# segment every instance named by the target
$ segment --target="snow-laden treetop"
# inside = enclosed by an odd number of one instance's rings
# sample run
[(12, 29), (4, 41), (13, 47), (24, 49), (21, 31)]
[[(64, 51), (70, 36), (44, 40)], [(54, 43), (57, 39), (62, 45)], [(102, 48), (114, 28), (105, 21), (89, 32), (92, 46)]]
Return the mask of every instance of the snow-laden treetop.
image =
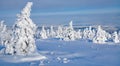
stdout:
[(69, 24), (71, 30), (72, 28), (73, 30), (73, 22), (71, 20)]
[[(22, 24), (22, 27), (26, 26), (30, 27), (29, 26), (32, 26), (30, 28), (34, 30), (37, 28), (36, 25), (35, 25), (30, 17), (31, 12), (30, 14), (31, 10), (31, 8), (33, 4), (32, 2), (28, 2), (19, 15), (18, 13), (17, 16), (17, 20), (15, 26), (14, 24), (14, 28), (19, 27), (21, 27)], [(19, 22), (19, 23), (18, 24), (18, 22)], [(28, 24), (29, 24), (30, 25), (28, 25)]]
[(25, 8), (23, 8), (23, 11), (22, 9), (21, 14), (27, 17), (31, 16), (30, 15), (31, 7), (33, 4), (32, 2), (28, 2)]

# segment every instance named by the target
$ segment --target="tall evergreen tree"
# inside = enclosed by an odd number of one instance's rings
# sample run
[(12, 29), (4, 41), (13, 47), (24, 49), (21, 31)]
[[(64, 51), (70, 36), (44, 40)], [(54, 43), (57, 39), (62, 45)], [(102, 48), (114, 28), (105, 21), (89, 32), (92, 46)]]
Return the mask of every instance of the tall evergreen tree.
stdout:
[(17, 55), (28, 55), (33, 53), (34, 51), (35, 53), (36, 47), (34, 37), (35, 32), (36, 30), (36, 26), (31, 19), (30, 16), (31, 7), (33, 3), (32, 2), (28, 2), (26, 6), (25, 5), (25, 9), (24, 7), (20, 14), (17, 15), (17, 20), (14, 26), (13, 27), (13, 36), (11, 40), (11, 43), (6, 46), (5, 54), (6, 52), (6, 54)]

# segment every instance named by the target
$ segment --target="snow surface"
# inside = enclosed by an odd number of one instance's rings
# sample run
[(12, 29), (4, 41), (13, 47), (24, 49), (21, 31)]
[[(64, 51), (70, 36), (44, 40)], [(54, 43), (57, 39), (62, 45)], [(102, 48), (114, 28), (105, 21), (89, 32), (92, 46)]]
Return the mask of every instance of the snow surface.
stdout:
[(7, 62), (16, 63), (24, 62), (28, 62), (35, 61), (48, 59), (46, 57), (39, 54), (33, 54), (35, 55), (27, 56), (18, 56), (6, 55), (0, 55), (0, 58), (5, 61)]
[[(39, 53), (40, 54), (46, 56), (47, 58), (46, 60), (36, 60), (34, 61), (35, 58), (37, 59), (37, 57), (33, 58), (26, 58), (24, 59), (28, 62), (24, 62), (22, 60), (25, 58), (20, 59), (20, 61), (22, 61), (23, 62), (13, 62), (16, 60), (8, 59), (3, 61), (3, 58), (8, 58), (5, 56), (6, 57), (0, 56), (1, 60), (0, 58), (0, 65), (5, 66), (7, 66), (9, 63), (9, 66), (17, 66), (15, 65), (20, 66), (120, 66), (120, 62), (119, 64), (120, 58), (120, 44), (94, 44), (94, 43), (81, 40), (71, 41), (62, 41), (55, 39), (49, 39), (47, 40), (37, 40), (36, 43), (37, 49)], [(7, 62), (9, 61), (14, 61), (12, 62)]]

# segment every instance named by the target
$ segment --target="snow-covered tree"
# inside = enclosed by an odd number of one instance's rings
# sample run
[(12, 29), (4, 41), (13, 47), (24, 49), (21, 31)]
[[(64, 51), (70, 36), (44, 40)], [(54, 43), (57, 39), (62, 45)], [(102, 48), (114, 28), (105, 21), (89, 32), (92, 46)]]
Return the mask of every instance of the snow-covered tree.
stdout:
[(7, 31), (6, 30), (6, 24), (5, 26), (4, 21), (1, 21), (0, 24), (0, 33)]
[(88, 28), (85, 28), (83, 31), (83, 39), (87, 39), (88, 37), (88, 31), (89, 33)]
[(92, 40), (95, 35), (95, 29), (94, 31), (90, 25), (87, 29), (87, 26), (83, 31), (83, 39), (85, 39)]
[(95, 30), (91, 28), (93, 27), (89, 26), (88, 33), (88, 39), (91, 40), (94, 38), (95, 34)]
[(49, 34), (51, 38), (52, 36), (52, 38), (56, 36), (56, 34), (52, 25), (50, 28), (50, 34)]
[(47, 34), (45, 29), (43, 25), (42, 28), (42, 29), (40, 33), (40, 38), (45, 39), (47, 39)]
[(60, 26), (58, 26), (58, 28), (56, 32), (57, 36), (55, 37), (59, 38), (63, 38), (63, 28)]
[(69, 27), (64, 28), (64, 35), (63, 40), (67, 41), (71, 40), (75, 40), (75, 32), (73, 28), (72, 21), (69, 23)]
[(3, 46), (4, 42), (4, 36), (6, 35), (4, 35), (6, 31), (6, 24), (5, 26), (4, 21), (1, 21), (0, 24), (0, 44), (2, 44)]
[(34, 37), (34, 35), (36, 31), (36, 26), (32, 21), (30, 18), (30, 15), (31, 7), (33, 3), (32, 2), (28, 2), (26, 6), (25, 5), (25, 9), (24, 7), (20, 14), (17, 15), (17, 20), (14, 26), (13, 27), (13, 37), (12, 37), (10, 42), (6, 47), (5, 52), (6, 54), (15, 55), (28, 55), (34, 53), (36, 51), (36, 47)]
[(83, 39), (89, 39), (89, 40), (93, 38), (95, 34), (95, 31), (91, 29), (93, 28), (90, 26), (88, 27), (86, 27), (83, 31)]
[(49, 38), (50, 36), (50, 29), (47, 29), (46, 32), (47, 37)]
[(119, 37), (116, 31), (112, 34), (112, 36), (113, 42), (118, 43), (120, 42)]
[(40, 31), (38, 27), (37, 27), (35, 35), (35, 39), (40, 39)]
[(107, 40), (106, 34), (107, 34), (105, 30), (102, 29), (100, 25), (97, 27), (97, 31), (95, 37), (94, 36), (93, 41), (94, 43), (98, 43), (102, 44), (106, 42)]
[(77, 30), (79, 31), (75, 31), (75, 38), (78, 39), (82, 39), (82, 37), (83, 33), (81, 29)]
[(4, 45), (5, 46), (8, 42), (9, 44), (9, 40), (11, 39), (11, 30), (8, 30), (5, 24), (4, 25), (4, 21), (1, 21), (0, 24), (0, 44)]
[(70, 21), (69, 26), (70, 29), (73, 30), (74, 30), (73, 27), (73, 21)]

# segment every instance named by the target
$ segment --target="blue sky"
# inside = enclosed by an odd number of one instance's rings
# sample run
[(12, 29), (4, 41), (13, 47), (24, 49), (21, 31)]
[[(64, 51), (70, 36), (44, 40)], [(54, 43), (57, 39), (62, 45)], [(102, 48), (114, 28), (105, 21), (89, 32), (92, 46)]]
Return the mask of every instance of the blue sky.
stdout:
[[(24, 7), (28, 1), (34, 2), (33, 3), (32, 12), (31, 17), (35, 23), (40, 24), (46, 25), (47, 24), (63, 24), (63, 23), (65, 24), (69, 22), (71, 20), (73, 20), (76, 24), (79, 23), (81, 24), (86, 23), (84, 24), (88, 23), (88, 24), (90, 23), (101, 24), (105, 21), (109, 23), (111, 23), (111, 21), (116, 21), (114, 22), (118, 23), (120, 19), (119, 12), (120, 14), (120, 0), (0, 0), (0, 20), (5, 20), (6, 22), (6, 24), (12, 24), (10, 25), (14, 24), (16, 18), (16, 14), (21, 12), (19, 11), (21, 11), (23, 7), (24, 9)], [(113, 18), (111, 19), (114, 19), (110, 21), (109, 19)]]

